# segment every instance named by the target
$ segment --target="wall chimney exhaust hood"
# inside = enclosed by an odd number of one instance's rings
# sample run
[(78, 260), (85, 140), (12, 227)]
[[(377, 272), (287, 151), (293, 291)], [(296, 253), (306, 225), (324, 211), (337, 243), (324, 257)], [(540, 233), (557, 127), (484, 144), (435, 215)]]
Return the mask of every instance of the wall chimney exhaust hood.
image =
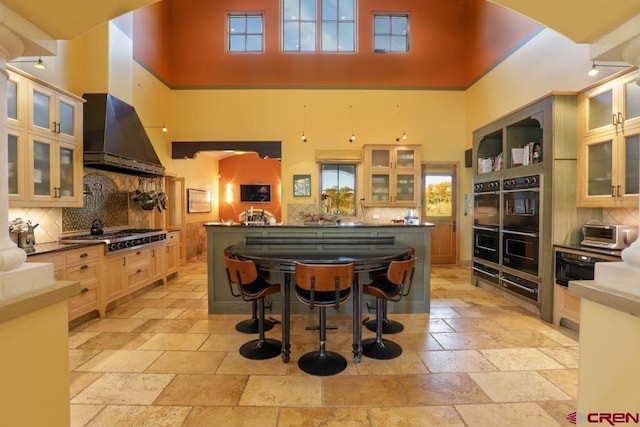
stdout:
[(85, 166), (122, 173), (143, 176), (164, 176), (165, 170), (161, 163), (135, 110), (132, 106), (109, 94), (103, 93), (82, 95), (86, 102), (84, 106), (84, 152), (83, 157)]

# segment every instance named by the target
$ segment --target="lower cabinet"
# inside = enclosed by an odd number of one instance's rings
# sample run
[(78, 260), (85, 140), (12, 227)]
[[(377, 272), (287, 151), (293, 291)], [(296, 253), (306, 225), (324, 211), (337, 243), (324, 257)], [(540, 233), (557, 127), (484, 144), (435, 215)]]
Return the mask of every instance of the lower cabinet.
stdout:
[(166, 244), (163, 242), (143, 248), (135, 248), (105, 256), (105, 272), (103, 281), (104, 295), (103, 304), (105, 311), (108, 304), (118, 299), (157, 281), (165, 282), (167, 274), (166, 249)]
[(27, 262), (48, 263), (54, 264), (54, 280), (80, 281), (81, 287), (79, 294), (69, 300), (69, 321), (74, 320), (95, 310), (102, 318), (109, 304), (148, 285), (160, 281), (164, 284), (167, 276), (178, 272), (180, 260), (179, 233), (170, 233), (167, 240), (141, 248), (136, 248), (105, 255), (104, 246), (100, 244), (37, 255), (30, 255)]
[(172, 231), (167, 234), (166, 247), (166, 275), (168, 276), (178, 272), (180, 264), (180, 240), (181, 236), (179, 231)]
[(54, 264), (54, 278), (58, 280), (79, 281), (81, 285), (79, 294), (68, 300), (69, 320), (73, 320), (96, 310), (100, 316), (104, 315), (104, 310), (100, 302), (100, 288), (101, 268), (104, 249), (102, 245), (94, 245), (49, 254), (29, 256), (28, 262), (49, 263)]

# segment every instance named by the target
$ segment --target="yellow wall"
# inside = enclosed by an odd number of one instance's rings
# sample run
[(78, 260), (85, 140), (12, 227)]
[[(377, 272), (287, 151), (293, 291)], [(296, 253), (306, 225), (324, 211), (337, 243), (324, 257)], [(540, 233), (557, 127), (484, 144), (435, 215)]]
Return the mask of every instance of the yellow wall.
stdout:
[(65, 300), (0, 324), (0, 341), (4, 349), (0, 353), (0, 380), (5, 387), (0, 387), (0, 423), (4, 426), (67, 426), (70, 422), (69, 393), (69, 379), (67, 315), (68, 306)]

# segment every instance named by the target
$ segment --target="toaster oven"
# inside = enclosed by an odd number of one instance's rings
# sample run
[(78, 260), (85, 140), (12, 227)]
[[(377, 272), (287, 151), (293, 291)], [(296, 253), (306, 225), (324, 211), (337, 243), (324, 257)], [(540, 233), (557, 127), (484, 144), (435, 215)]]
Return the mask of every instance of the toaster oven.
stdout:
[(638, 226), (608, 224), (604, 224), (594, 221), (590, 221), (584, 225), (582, 229), (584, 238), (580, 245), (586, 246), (617, 250), (626, 248), (638, 237)]

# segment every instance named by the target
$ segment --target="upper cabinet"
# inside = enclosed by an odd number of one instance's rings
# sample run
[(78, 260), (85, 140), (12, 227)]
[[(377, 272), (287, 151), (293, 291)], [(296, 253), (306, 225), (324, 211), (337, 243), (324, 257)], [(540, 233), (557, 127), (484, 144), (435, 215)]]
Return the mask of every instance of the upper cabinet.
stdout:
[(583, 207), (637, 207), (640, 181), (640, 87), (636, 83), (640, 73), (635, 71), (614, 79), (580, 94), (578, 98), (578, 131), (579, 135), (577, 188), (578, 194), (577, 205)]
[(365, 206), (374, 206), (417, 207), (420, 202), (421, 154), (419, 146), (410, 145), (404, 146), (379, 145), (364, 145), (365, 172)]
[(9, 203), (10, 207), (82, 207), (82, 119), (83, 99), (56, 88), (14, 68), (8, 67), (9, 74), (7, 104), (8, 110), (8, 133)]

